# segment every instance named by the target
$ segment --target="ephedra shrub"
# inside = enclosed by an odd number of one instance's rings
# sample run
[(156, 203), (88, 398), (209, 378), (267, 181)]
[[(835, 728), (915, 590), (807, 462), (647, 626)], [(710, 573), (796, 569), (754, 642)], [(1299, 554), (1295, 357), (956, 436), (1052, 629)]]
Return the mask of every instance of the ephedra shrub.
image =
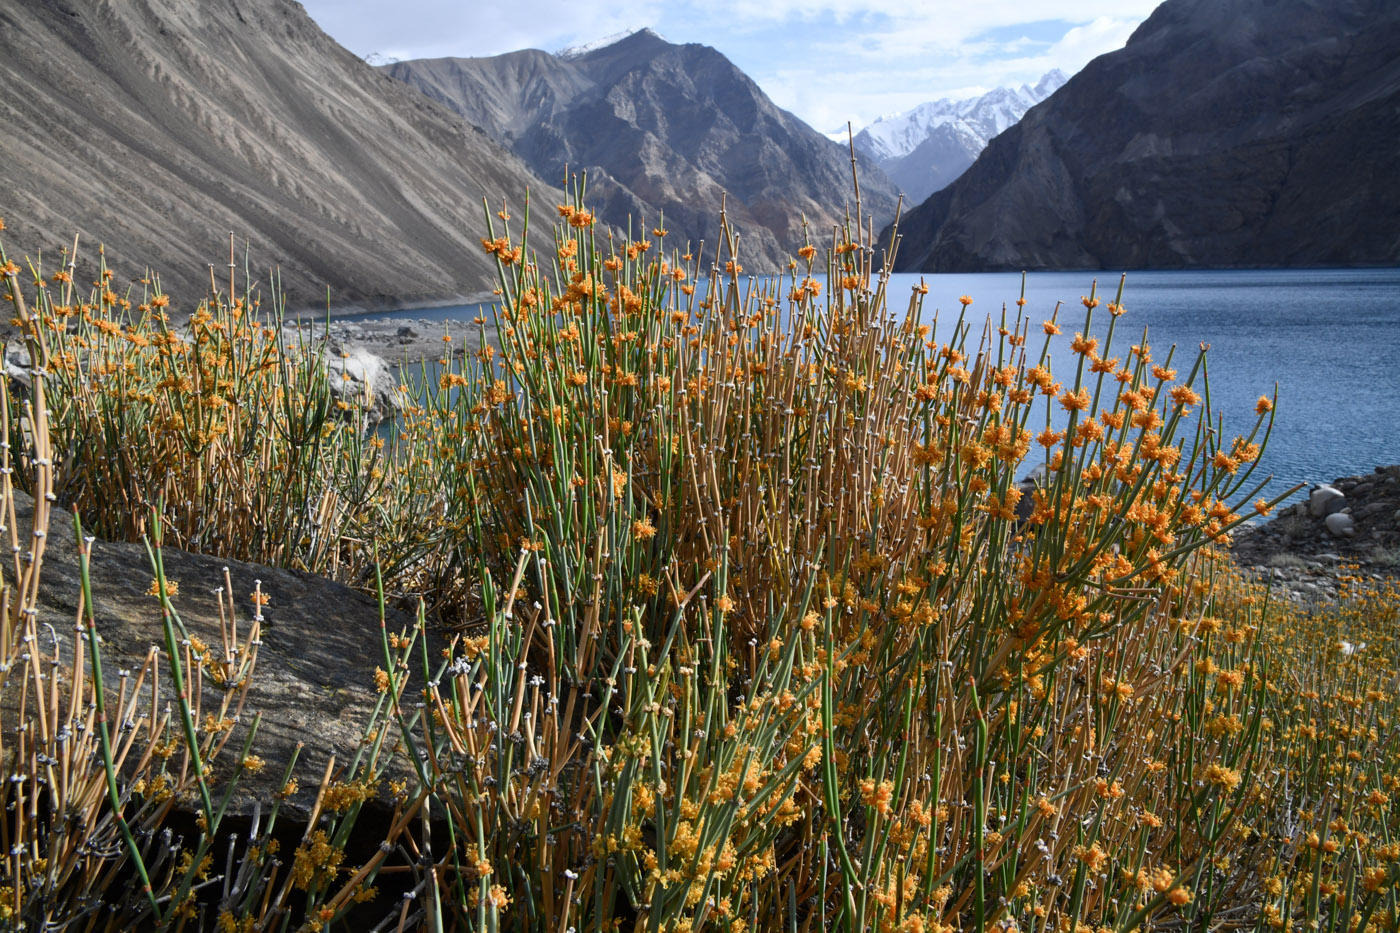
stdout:
[[(1099, 314), (1110, 318), (1103, 339), (1075, 335), (1068, 359), (1050, 360), (1050, 336), (1066, 323), (1016, 304), (978, 321), (964, 297), (951, 314), (926, 313), (924, 287), (896, 298), (860, 221), (816, 235), (781, 277), (748, 278), (728, 228), (715, 256), (670, 246), (664, 227), (632, 239), (601, 229), (579, 194), (558, 208), (553, 256), (527, 255), (505, 211), (488, 218), (483, 247), (497, 259), (500, 291), (492, 329), (465, 335), (474, 353), (445, 363), (383, 448), (323, 423), (317, 458), (295, 461), (284, 429), (235, 441), (222, 414), (202, 462), (153, 501), (203, 503), (185, 538), (229, 541), (247, 514), (189, 494), (212, 483), (247, 500), (249, 475), (219, 465), (250, 449), (271, 464), (294, 463), (310, 498), (277, 519), (317, 521), (239, 540), (286, 542), (266, 557), (364, 577), (377, 544), (381, 570), (461, 628), (441, 658), (412, 636), (387, 638), (379, 684), (396, 725), (373, 732), (413, 762), (417, 784), (395, 792), (424, 823), (400, 924), (543, 930), (963, 930), (1325, 925), (1331, 930), (1396, 927), (1394, 668), (1321, 646), (1385, 641), (1384, 611), (1340, 613), (1296, 635), (1293, 617), (1231, 579), (1217, 549), (1242, 513), (1268, 509), (1251, 474), (1274, 414), (1266, 398), (1235, 435), (1208, 409), (1204, 366), (1125, 335), (1124, 297), (1085, 296), (1083, 335)], [(199, 386), (257, 385), (252, 376), (175, 385), (158, 416), (169, 421)], [(309, 363), (255, 411), (322, 390)], [(344, 922), (345, 887), (317, 922)], [(343, 867), (346, 886), (368, 869)]]
[[(839, 929), (1132, 928), (1231, 917), (1251, 925), (1301, 915), (1349, 928), (1395, 912), (1384, 866), (1345, 889), (1313, 881), (1305, 897), (1268, 895), (1308, 866), (1261, 856), (1283, 821), (1320, 815), (1272, 797), (1280, 723), (1275, 711), (1284, 683), (1258, 646), (1263, 617), (1253, 602), (1220, 602), (1218, 544), (1243, 512), (1268, 511), (1249, 478), (1273, 414), (1263, 398), (1243, 435), (1226, 434), (1205, 413), (1202, 359), (1178, 360), (1122, 337), (1123, 301), (1086, 296), (1084, 333), (1097, 313), (1111, 317), (1104, 339), (1075, 335), (1070, 358), (1051, 364), (1048, 339), (1060, 322), (1032, 320), (1021, 302), (990, 320), (924, 314), (924, 288), (895, 300), (857, 221), (806, 247), (782, 278), (747, 278), (728, 234), (713, 259), (669, 247), (663, 227), (631, 240), (602, 231), (579, 197), (559, 207), (555, 256), (525, 255), (522, 234), (491, 228), (482, 243), (499, 268), (498, 344), (445, 371), (403, 432), (429, 454), (414, 459), (412, 484), (445, 503), (445, 551), (481, 600), (448, 668), (424, 671), (433, 715), (421, 749), (465, 849), (453, 895), (473, 922), (545, 929)], [(1389, 732), (1360, 744), (1393, 763)], [(1388, 777), (1348, 772), (1378, 798)], [(1017, 481), (1034, 464), (1047, 468), (1033, 490)]]
[[(321, 879), (316, 870), (341, 855), (348, 817), (322, 821), (331, 833), (306, 827), (302, 844), (278, 860), (278, 835), (289, 836), (281, 807), (295, 791), (294, 760), (269, 764), (253, 753), (259, 718), (245, 709), (262, 640), (261, 589), (253, 593), (253, 619), (240, 624), (227, 568), (217, 581), (218, 629), (190, 632), (171, 601), (178, 585), (164, 576), (161, 532), (193, 511), (149, 512), (123, 494), (142, 494), (143, 486), (120, 476), (154, 454), (180, 455), (184, 435), (153, 436), (141, 407), (158, 400), (128, 396), (146, 373), (108, 365), (123, 358), (122, 337), (142, 348), (145, 335), (122, 330), (91, 311), (118, 303), (98, 296), (80, 310), (94, 331), (117, 339), (85, 345), (92, 353), (66, 360), (51, 354), (44, 329), (65, 316), (41, 297), (26, 302), (16, 265), (0, 250), (0, 274), (31, 377), (27, 387), (0, 386), (0, 532), (11, 553), (0, 573), (0, 911), (0, 930), (289, 929), (316, 926), (365, 899), (382, 855), (353, 877)], [(152, 530), (150, 611), (160, 622), (161, 642), (125, 668), (113, 663), (100, 629), (90, 572), (94, 543), (84, 526), (64, 527), (54, 506), (73, 490), (81, 507), (95, 477), (113, 481), (98, 522), (109, 535), (143, 522)], [(284, 776), (248, 824), (229, 830), (230, 804), (241, 783), (271, 766)], [(110, 416), (142, 430), (132, 435), (64, 436), (71, 418), (96, 415), (83, 405), (103, 406)], [(54, 594), (44, 564), (56, 550), (77, 566), (75, 592)], [(145, 475), (155, 490), (202, 493), (168, 485), (183, 465), (208, 463), (192, 456)], [(81, 382), (88, 363), (122, 390), (102, 395)], [(392, 851), (408, 820), (398, 810), (383, 843)], [(224, 443), (230, 422), (211, 418), (204, 428)], [(338, 793), (328, 767), (315, 806)], [(186, 413), (217, 395), (176, 396)], [(113, 443), (138, 447), (145, 440), (157, 447), (117, 456)], [(94, 416), (87, 424), (98, 430), (112, 427)], [(236, 741), (233, 726), (244, 715)]]

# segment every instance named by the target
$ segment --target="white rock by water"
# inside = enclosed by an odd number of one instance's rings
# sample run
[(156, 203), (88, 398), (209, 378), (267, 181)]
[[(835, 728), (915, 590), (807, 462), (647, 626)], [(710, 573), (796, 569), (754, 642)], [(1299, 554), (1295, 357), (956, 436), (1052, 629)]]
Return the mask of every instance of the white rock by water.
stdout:
[(1326, 505), (1334, 499), (1343, 498), (1343, 493), (1333, 486), (1324, 484), (1318, 486), (1312, 490), (1309, 500), (1309, 512), (1314, 517), (1320, 518), (1328, 515)]
[(403, 409), (405, 401), (398, 389), (398, 377), (389, 365), (380, 357), (362, 348), (346, 346), (339, 348), (328, 348), (326, 358), (330, 390), (337, 398), (363, 410), (372, 424)]

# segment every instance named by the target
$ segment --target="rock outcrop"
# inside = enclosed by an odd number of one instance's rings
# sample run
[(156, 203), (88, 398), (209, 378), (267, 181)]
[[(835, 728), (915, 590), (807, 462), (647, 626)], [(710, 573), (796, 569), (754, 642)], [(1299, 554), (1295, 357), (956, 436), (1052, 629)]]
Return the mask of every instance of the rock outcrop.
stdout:
[[(255, 713), (262, 714), (253, 749), (268, 764), (259, 772), (242, 776), (228, 813), (246, 817), (261, 800), (265, 809), (280, 786), (283, 771), (298, 745), (303, 745), (298, 760), (299, 789), (283, 806), (290, 820), (307, 820), (321, 776), (331, 755), (343, 766), (354, 760), (377, 700), (374, 671), (383, 664), (378, 603), (364, 594), (314, 575), (167, 549), (162, 549), (165, 576), (180, 586), (172, 602), (189, 633), (222, 655), (217, 591), (231, 583), (240, 632), (246, 633), (257, 609), (250, 595), (259, 590), (267, 596), (255, 671), (242, 714), (215, 772), (226, 776)], [(120, 670), (138, 671), (151, 650), (163, 651), (164, 641), (160, 602), (147, 591), (155, 577), (144, 545), (95, 541), (90, 566), (94, 613), (102, 640), (104, 679), (110, 688), (120, 683)], [(82, 583), (71, 515), (53, 509), (42, 566), (38, 622), (51, 624), (65, 660), (70, 658)], [(32, 525), (32, 499), (16, 491), (17, 526), (26, 534)], [(216, 709), (221, 690), (205, 676), (203, 698), (206, 713)], [(390, 608), (386, 623), (394, 633), (411, 626), (411, 620)], [(389, 775), (404, 777), (408, 764), (400, 757), (390, 765)], [(166, 688), (159, 708), (172, 701)], [(169, 662), (160, 661), (165, 678)]]
[(495, 265), (479, 248), (483, 197), (519, 204), (529, 189), (552, 203), (553, 193), (519, 159), (447, 109), (372, 68), (325, 35), (294, 0), (235, 0), (210, 4), (187, 0), (0, 0), (0, 120), (6, 129), (0, 166), (0, 210), (10, 259), (44, 253), (46, 272), (56, 271), (62, 250), (81, 234), (78, 283), (86, 289), (99, 243), (104, 245), (119, 294), (153, 268), (177, 310), (188, 311), (210, 288), (212, 262), (220, 287), (227, 288), (230, 231), (238, 244), (236, 263), (241, 288), (245, 255), (251, 277), (265, 283), (275, 267), (290, 307), (396, 306), (479, 294), (493, 285)]
[[(715, 49), (699, 44), (676, 45), (647, 29), (582, 53), (554, 55), (533, 49), (487, 58), (451, 58), (405, 61), (386, 66), (386, 72), (453, 109), (519, 155), (540, 177), (560, 181), (565, 173), (587, 172), (590, 203), (605, 221), (643, 236), (664, 217), (668, 246), (705, 243), (705, 256), (714, 257), (721, 203), (742, 238), (741, 262), (752, 271), (777, 270), (803, 245), (803, 217), (810, 221), (812, 239), (825, 238), (852, 198), (850, 152), (775, 105), (754, 82)], [(893, 187), (876, 166), (861, 165), (862, 204), (880, 225), (892, 218), (896, 200)]]
[(992, 142), (962, 176), (905, 217), (897, 266), (900, 271), (1389, 265), (1400, 261), (1400, 117), (1400, 5), (1385, 0), (1166, 0), (1135, 32), (1123, 49), (1096, 58), (1049, 99)]
[(408, 402), (407, 392), (400, 391), (400, 372), (380, 357), (361, 346), (337, 343), (328, 344), (325, 351), (329, 388), (334, 400), (347, 406), (346, 410), (362, 411), (365, 426), (370, 427), (397, 416)]

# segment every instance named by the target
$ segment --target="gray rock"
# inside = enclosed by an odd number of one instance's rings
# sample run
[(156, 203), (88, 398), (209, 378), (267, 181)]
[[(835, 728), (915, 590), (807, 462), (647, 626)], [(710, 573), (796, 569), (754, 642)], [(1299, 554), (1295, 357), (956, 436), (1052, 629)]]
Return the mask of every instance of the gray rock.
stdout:
[(16, 400), (27, 399), (32, 388), (33, 372), (28, 353), (23, 346), (10, 345), (6, 348), (3, 362), (4, 372)]
[(1329, 533), (1335, 537), (1353, 537), (1355, 533), (1355, 526), (1351, 516), (1343, 512), (1336, 512), (1327, 516), (1325, 523)]
[(1313, 517), (1320, 518), (1327, 516), (1326, 504), (1334, 499), (1343, 498), (1343, 494), (1335, 486), (1323, 484), (1317, 486), (1311, 491), (1309, 499), (1309, 512)]
[[(267, 762), (263, 770), (241, 778), (229, 812), (247, 816), (260, 799), (266, 808), (298, 743), (304, 744), (298, 760), (299, 790), (283, 807), (290, 819), (308, 817), (318, 782), (331, 754), (344, 766), (352, 762), (379, 696), (374, 685), (375, 667), (383, 665), (377, 601), (364, 594), (316, 575), (165, 549), (162, 554), (166, 577), (181, 585), (172, 602), (188, 632), (221, 653), (222, 642), (216, 588), (223, 586), (226, 567), (237, 607), (240, 637), (246, 637), (254, 607), (250, 598), (258, 581), (268, 598), (256, 666), (244, 708), (227, 746), (215, 762), (215, 774), (227, 775), (256, 713), (262, 716), (252, 751)], [(154, 577), (144, 545), (96, 541), (93, 546), (90, 573), (95, 615), (102, 640), (104, 681), (114, 696), (120, 670), (138, 671), (152, 647), (165, 644), (159, 602), (146, 592)], [(61, 657), (70, 661), (81, 579), (71, 516), (61, 509), (53, 509), (41, 573), (39, 622), (51, 624), (59, 639)], [(31, 528), (33, 500), (16, 491), (16, 514), (21, 531)], [(216, 711), (223, 693), (207, 676), (203, 678), (203, 711)], [(412, 626), (409, 617), (390, 609), (386, 621), (393, 632)], [(407, 774), (407, 762), (397, 757), (389, 773), (398, 777)], [(168, 659), (161, 657), (163, 689), (168, 694)], [(166, 694), (158, 705), (162, 708), (173, 699)], [(3, 710), (7, 722), (14, 710)]]
[(1025, 476), (1021, 482), (1023, 485), (1028, 484), (1035, 487), (1044, 485), (1048, 474), (1048, 468), (1046, 464), (1042, 463), (1036, 466)]
[(397, 373), (385, 360), (363, 348), (345, 345), (332, 345), (325, 351), (330, 390), (337, 400), (345, 402), (363, 412), (368, 424), (373, 425), (397, 414), (407, 402), (399, 389), (400, 381)]

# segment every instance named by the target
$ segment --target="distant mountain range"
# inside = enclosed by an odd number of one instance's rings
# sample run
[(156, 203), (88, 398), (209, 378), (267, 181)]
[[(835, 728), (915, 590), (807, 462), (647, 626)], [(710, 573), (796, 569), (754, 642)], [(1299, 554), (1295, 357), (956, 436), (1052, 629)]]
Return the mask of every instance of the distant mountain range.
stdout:
[(478, 293), (492, 284), (494, 268), (479, 246), (483, 196), (520, 203), (527, 188), (544, 197), (550, 188), (515, 157), (450, 111), (377, 71), (329, 39), (293, 0), (241, 0), (208, 4), (194, 0), (45, 0), (0, 0), (0, 118), (0, 209), (11, 259), (43, 250), (48, 269), (56, 268), (60, 248), (82, 234), (80, 254), (92, 261), (99, 243), (124, 282), (140, 276), (149, 263), (185, 311), (208, 291), (212, 262), (222, 283), (227, 277), (228, 233), (251, 246), (251, 272), (263, 281), (275, 265), (292, 307), (332, 304), (389, 305)]
[[(750, 271), (777, 270), (804, 244), (804, 236), (825, 240), (852, 198), (850, 153), (775, 104), (747, 76), (716, 50), (700, 44), (673, 45), (648, 28), (556, 54), (530, 49), (492, 57), (400, 61), (383, 67), (385, 72), (453, 110), (519, 156), (537, 175), (560, 183), (566, 173), (586, 172), (591, 201), (603, 219), (620, 227), (665, 223), (674, 245), (706, 243), (706, 256), (715, 256), (721, 204), (742, 238), (741, 255)], [(876, 166), (861, 168), (861, 192), (865, 209), (881, 224), (892, 218), (897, 198), (892, 184)]]
[[(970, 166), (991, 139), (1019, 121), (1028, 110), (1051, 95), (1069, 79), (1057, 68), (1044, 75), (1034, 86), (1024, 85), (1018, 88), (997, 88), (977, 97), (955, 100), (946, 98), (922, 104), (910, 110), (881, 118), (854, 135), (855, 148), (876, 161), (912, 207), (951, 182)], [(844, 131), (830, 135), (839, 140), (847, 138)]]
[(1007, 269), (1296, 266), (1400, 263), (1400, 5), (1392, 0), (1165, 0), (1121, 49), (1093, 60), (1054, 95), (996, 138), (961, 177), (905, 216), (900, 226), (899, 270), (950, 271)]
[[(556, 54), (529, 50), (488, 58), (397, 62), (376, 70), (329, 39), (293, 0), (125, 0), (0, 0), (0, 213), (11, 258), (43, 249), (48, 270), (78, 232), (89, 260), (100, 242), (125, 283), (153, 267), (184, 308), (207, 292), (211, 262), (222, 280), (228, 233), (249, 244), (254, 275), (276, 266), (292, 307), (357, 305), (375, 307), (450, 299), (490, 288), (493, 267), (479, 247), (483, 197), (519, 205), (527, 190), (548, 210), (558, 202), (565, 171), (588, 173), (590, 201), (606, 222), (644, 234), (664, 221), (674, 246), (703, 242), (714, 257), (721, 204), (742, 238), (741, 253), (750, 272), (777, 269), (809, 236), (824, 241), (851, 197), (849, 152), (777, 106), (721, 53), (700, 44), (676, 45), (646, 29)], [(1400, 259), (1400, 7), (1392, 0), (1166, 0), (1119, 51), (1099, 57), (1067, 83), (1054, 71), (1033, 87), (996, 91), (972, 101), (938, 102), (871, 125), (857, 137), (864, 207), (883, 223), (893, 216), (897, 186), (916, 197), (985, 143), (972, 165), (903, 218), (900, 270), (1396, 264)]]

